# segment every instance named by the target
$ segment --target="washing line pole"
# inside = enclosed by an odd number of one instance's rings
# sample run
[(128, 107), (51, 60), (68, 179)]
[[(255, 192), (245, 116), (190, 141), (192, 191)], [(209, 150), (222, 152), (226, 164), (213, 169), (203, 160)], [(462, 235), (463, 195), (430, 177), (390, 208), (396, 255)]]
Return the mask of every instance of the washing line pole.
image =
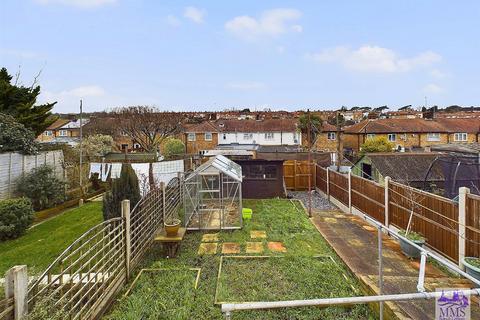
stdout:
[[(379, 296), (383, 295), (383, 256), (382, 252), (383, 248), (382, 243), (383, 242), (382, 235), (383, 234), (381, 226), (377, 226), (378, 232), (378, 265), (379, 271), (378, 269), (379, 275)], [(379, 301), (379, 310), (380, 320), (383, 320), (383, 313), (384, 305), (383, 301)]]
[(311, 147), (312, 149), (311, 142), (311, 118), (310, 111), (311, 110), (307, 109), (308, 119), (307, 133), (308, 141), (308, 171), (308, 211), (309, 217), (312, 217), (312, 202), (311, 183), (312, 176), (311, 171)]

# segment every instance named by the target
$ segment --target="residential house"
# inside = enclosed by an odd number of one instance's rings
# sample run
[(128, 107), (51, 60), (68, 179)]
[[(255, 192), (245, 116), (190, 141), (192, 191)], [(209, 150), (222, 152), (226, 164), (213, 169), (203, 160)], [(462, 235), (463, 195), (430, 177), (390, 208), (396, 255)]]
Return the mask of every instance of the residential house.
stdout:
[(395, 148), (399, 150), (421, 148), (437, 144), (452, 143), (470, 143), (479, 141), (480, 131), (480, 122), (476, 119), (425, 119), (415, 118), (413, 119), (368, 119), (354, 125), (344, 128), (344, 147), (352, 150), (358, 152), (362, 144), (369, 138), (381, 136), (386, 138), (395, 145)]
[(215, 124), (215, 122), (204, 121), (198, 124), (188, 125), (186, 126), (184, 135), (184, 139), (186, 147), (186, 154), (196, 154), (203, 150), (208, 150), (215, 149), (218, 144), (218, 138), (220, 130)]
[[(50, 125), (42, 134), (37, 137), (37, 141), (44, 143), (66, 143), (71, 145), (75, 145), (79, 142), (80, 130), (80, 120), (76, 120), (62, 119), (60, 118)], [(82, 127), (88, 123), (88, 119), (82, 119)]]
[[(318, 133), (314, 144), (314, 148), (318, 151), (333, 152), (337, 152), (337, 146), (338, 134), (336, 126), (330, 124), (324, 121), (322, 124), (321, 131), (322, 132)], [(342, 132), (339, 133), (342, 134)]]

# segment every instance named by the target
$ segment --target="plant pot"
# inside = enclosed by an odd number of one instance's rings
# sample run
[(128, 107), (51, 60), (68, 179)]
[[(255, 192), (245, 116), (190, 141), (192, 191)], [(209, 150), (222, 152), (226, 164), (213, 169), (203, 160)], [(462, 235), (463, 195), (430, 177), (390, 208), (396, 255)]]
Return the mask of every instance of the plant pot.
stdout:
[(165, 223), (164, 225), (167, 236), (171, 237), (177, 235), (178, 231), (180, 227), (181, 221), (178, 219), (172, 219), (174, 220)]
[(465, 265), (466, 271), (467, 273), (478, 280), (480, 280), (480, 268), (474, 266), (465, 260), (468, 258), (471, 259), (478, 259), (480, 258), (470, 257), (466, 257), (462, 259), (463, 266), (464, 265)]
[[(421, 251), (417, 248), (406, 241), (402, 239), (399, 239), (400, 246), (402, 251), (407, 257), (416, 259), (420, 258), (421, 254)], [(411, 241), (419, 246), (423, 246), (425, 242), (425, 240), (411, 240)]]

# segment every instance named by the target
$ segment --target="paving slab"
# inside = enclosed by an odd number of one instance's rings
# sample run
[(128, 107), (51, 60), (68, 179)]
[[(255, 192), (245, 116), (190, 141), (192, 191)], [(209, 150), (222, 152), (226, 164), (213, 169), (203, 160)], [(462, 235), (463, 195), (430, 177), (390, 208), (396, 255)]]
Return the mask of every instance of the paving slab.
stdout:
[[(312, 220), (317, 229), (345, 263), (351, 271), (359, 280), (365, 292), (374, 295), (379, 294), (378, 281), (378, 231), (362, 219), (356, 216), (345, 214), (343, 220), (336, 217), (340, 214), (329, 211), (316, 211)], [(383, 266), (384, 294), (412, 293), (417, 291), (417, 287), (419, 268), (419, 261), (409, 259), (402, 254), (398, 242), (387, 235), (383, 235), (383, 253), (382, 258)], [(435, 319), (435, 305), (434, 300), (417, 300), (402, 302), (386, 302), (386, 318), (399, 319)], [(473, 283), (465, 279), (455, 278), (450, 277), (432, 264), (427, 263), (425, 277), (425, 288), (429, 291), (433, 291), (437, 288), (449, 288), (474, 287)], [(480, 319), (480, 311), (477, 297), (473, 298), (471, 319)], [(331, 217), (338, 220), (334, 223), (329, 223)]]
[(211, 242), (213, 243), (201, 243), (198, 250), (198, 255), (211, 254), (216, 254), (218, 245), (219, 244)]
[(222, 254), (236, 254), (240, 253), (240, 245), (239, 243), (231, 242), (227, 242), (222, 244)]
[(267, 238), (267, 236), (266, 231), (260, 230), (252, 230), (250, 233), (250, 237), (253, 239), (262, 239)]
[(268, 244), (267, 245), (269, 250), (273, 252), (287, 252), (287, 250), (282, 242), (268, 242)]
[(246, 253), (263, 253), (264, 249), (263, 243), (261, 242), (246, 242)]
[(204, 234), (202, 237), (202, 242), (219, 242), (218, 233), (214, 233), (216, 234)]

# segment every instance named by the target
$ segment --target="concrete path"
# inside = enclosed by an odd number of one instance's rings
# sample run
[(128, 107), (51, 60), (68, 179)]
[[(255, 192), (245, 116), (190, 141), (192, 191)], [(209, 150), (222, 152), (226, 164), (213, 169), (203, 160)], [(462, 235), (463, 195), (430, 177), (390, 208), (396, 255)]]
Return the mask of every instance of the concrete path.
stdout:
[[(377, 229), (371, 226), (361, 218), (351, 215), (347, 215), (339, 211), (325, 211), (315, 210), (312, 221), (319, 231), (358, 279), (368, 294), (375, 295), (379, 293), (378, 282), (378, 246)], [(384, 294), (411, 293), (416, 291), (419, 269), (419, 261), (406, 258), (401, 252), (397, 242), (384, 234), (383, 240)], [(385, 304), (385, 319), (435, 319), (435, 300), (424, 300), (390, 303)], [(455, 278), (446, 274), (431, 264), (427, 264), (425, 283), (426, 291), (433, 291), (437, 288), (448, 288), (473, 287), (472, 283), (465, 279)], [(480, 319), (479, 298), (472, 298), (471, 319)]]

